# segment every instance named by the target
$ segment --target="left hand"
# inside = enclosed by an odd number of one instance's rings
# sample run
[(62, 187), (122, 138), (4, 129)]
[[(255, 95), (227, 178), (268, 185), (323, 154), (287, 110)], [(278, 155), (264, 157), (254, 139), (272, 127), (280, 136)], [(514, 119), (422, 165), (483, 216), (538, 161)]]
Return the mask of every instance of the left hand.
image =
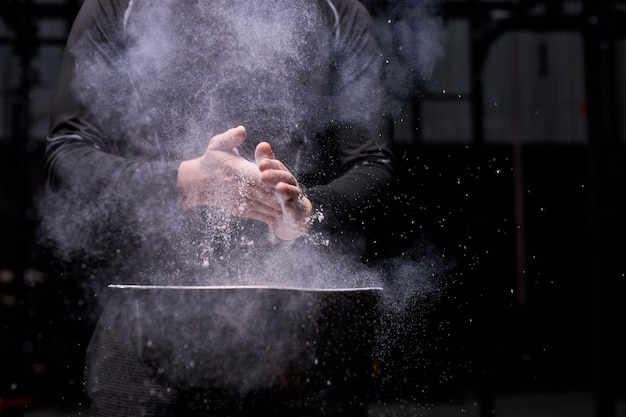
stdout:
[(273, 151), (268, 142), (262, 142), (257, 145), (255, 152), (255, 159), (261, 173), (261, 180), (264, 185), (273, 188), (282, 208), (282, 216), (269, 226), (271, 230), (280, 240), (293, 240), (307, 233), (309, 229), (312, 210), (312, 203), (304, 194), (295, 177), (279, 160), (275, 159)]
[(214, 136), (210, 139), (205, 153), (200, 157), (181, 162), (178, 172), (177, 183), (183, 207), (189, 208), (196, 206), (216, 206), (235, 216), (257, 220), (271, 225), (281, 218), (283, 210), (280, 203), (275, 196), (274, 187), (264, 184), (261, 180), (261, 172), (256, 164), (240, 156), (236, 148), (246, 139), (246, 132), (243, 125)]

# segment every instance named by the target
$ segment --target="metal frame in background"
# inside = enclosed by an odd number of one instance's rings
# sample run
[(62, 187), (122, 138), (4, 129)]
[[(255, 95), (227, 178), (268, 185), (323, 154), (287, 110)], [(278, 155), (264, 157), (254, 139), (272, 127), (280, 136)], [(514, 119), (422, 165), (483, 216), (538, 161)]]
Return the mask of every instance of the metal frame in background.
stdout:
[[(441, 0), (441, 6), (445, 19), (464, 19), (470, 22), (471, 67), (471, 91), (463, 96), (471, 100), (472, 140), (475, 145), (484, 145), (483, 73), (486, 57), (495, 40), (507, 33), (520, 30), (540, 32), (569, 31), (582, 33), (585, 50), (585, 70), (589, 147), (589, 170), (593, 199), (590, 203), (593, 244), (593, 293), (597, 374), (596, 379), (596, 417), (615, 417), (617, 377), (611, 367), (618, 355), (611, 348), (619, 331), (616, 325), (615, 288), (616, 272), (612, 259), (621, 259), (624, 253), (622, 241), (623, 223), (616, 227), (615, 220), (625, 211), (615, 184), (623, 184), (623, 175), (615, 166), (615, 151), (620, 146), (616, 141), (619, 122), (616, 105), (614, 51), (615, 42), (626, 37), (626, 1), (584, 0), (575, 1), (559, 0), (521, 0), (517, 1)], [(78, 0), (66, 0), (57, 4), (40, 4), (30, 0), (1, 0), (0, 18), (12, 32), (10, 36), (0, 38), (0, 45), (10, 45), (19, 60), (19, 79), (15, 88), (9, 92), (11, 103), (11, 138), (1, 138), (0, 144), (9, 143), (8, 152), (13, 155), (11, 171), (17, 175), (10, 192), (16, 210), (11, 215), (20, 232), (12, 246), (17, 256), (16, 274), (22, 273), (29, 260), (24, 256), (30, 252), (30, 236), (22, 230), (31, 230), (32, 224), (23, 215), (32, 205), (30, 191), (32, 168), (28, 164), (28, 152), (30, 117), (30, 94), (39, 79), (32, 62), (42, 45), (60, 45), (65, 43), (66, 37), (41, 38), (36, 22), (42, 19), (58, 19), (66, 22), (68, 30), (82, 2)], [(493, 416), (493, 403), (483, 397), (482, 414)], [(580, 12), (573, 15), (565, 12), (567, 3), (581, 3)], [(394, 0), (368, 2), (380, 11)]]
[[(12, 246), (13, 250), (17, 251), (12, 258), (18, 263), (12, 267), (18, 274), (26, 268), (29, 260), (24, 258), (29, 254), (31, 245), (31, 236), (23, 231), (32, 230), (32, 219), (25, 215), (32, 207), (32, 167), (28, 165), (29, 153), (33, 153), (36, 142), (30, 136), (31, 114), (31, 92), (40, 82), (40, 75), (33, 64), (42, 45), (64, 45), (72, 23), (79, 9), (81, 1), (75, 0), (67, 0), (63, 3), (53, 4), (40, 4), (30, 0), (3, 0), (0, 10), (0, 18), (11, 32), (8, 36), (0, 37), (0, 45), (9, 45), (18, 60), (18, 76), (14, 86), (7, 91), (11, 124), (9, 138), (0, 138), (0, 145), (7, 146), (7, 154), (14, 156), (9, 160), (13, 166), (7, 167), (16, 180), (10, 184), (9, 195), (14, 207), (10, 224), (18, 228), (19, 232), (15, 234), (16, 240)], [(37, 22), (43, 19), (58, 19), (66, 24), (67, 31), (66, 36), (52, 37), (41, 37)]]
[[(578, 32), (582, 36), (584, 48), (584, 73), (587, 108), (588, 143), (588, 171), (590, 186), (590, 225), (580, 225), (589, 227), (592, 266), (589, 278), (592, 289), (590, 302), (593, 306), (593, 336), (595, 375), (595, 412), (597, 417), (617, 417), (618, 378), (615, 366), (619, 363), (617, 350), (620, 321), (618, 284), (622, 279), (620, 265), (615, 264), (615, 259), (622, 259), (626, 249), (623, 242), (625, 205), (624, 200), (625, 170), (618, 155), (624, 155), (624, 143), (620, 143), (619, 107), (616, 89), (615, 43), (626, 38), (626, 1), (586, 0), (574, 2), (563, 0), (482, 1), (477, 0), (442, 2), (445, 19), (466, 19), (470, 22), (471, 68), (471, 89), (470, 94), (473, 144), (484, 145), (483, 74), (485, 62), (490, 49), (496, 40), (504, 34), (517, 31), (549, 32), (564, 31)], [(481, 398), (481, 416), (494, 416), (493, 393), (487, 390)], [(514, 164), (521, 171), (521, 154), (518, 143), (513, 143)], [(566, 13), (565, 3), (579, 3), (579, 13)], [(524, 286), (524, 282), (518, 282), (518, 289)]]

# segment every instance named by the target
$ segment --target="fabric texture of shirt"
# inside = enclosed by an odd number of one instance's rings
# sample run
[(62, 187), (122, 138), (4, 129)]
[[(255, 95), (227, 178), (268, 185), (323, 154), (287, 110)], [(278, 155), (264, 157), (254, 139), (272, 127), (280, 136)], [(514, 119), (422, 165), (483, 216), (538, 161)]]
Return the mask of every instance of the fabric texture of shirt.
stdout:
[[(88, 259), (80, 268), (98, 289), (112, 283), (170, 284), (261, 284), (299, 286), (357, 286), (370, 283), (359, 268), (358, 259), (371, 212), (384, 205), (384, 194), (393, 181), (391, 122), (382, 85), (382, 59), (366, 9), (357, 0), (85, 0), (73, 27), (60, 69), (57, 88), (52, 107), (45, 168), (49, 187), (43, 206), (43, 227), (59, 256), (67, 260)], [(246, 415), (247, 407), (256, 412), (261, 403), (275, 415), (294, 415), (293, 410), (310, 415), (347, 415), (350, 407), (362, 408), (361, 398), (351, 394), (348, 402), (335, 401), (336, 386), (311, 387), (286, 401), (282, 396), (250, 396), (242, 409), (241, 395), (228, 396), (218, 388), (198, 394), (198, 388), (170, 387), (158, 364), (148, 363), (133, 348), (133, 339), (148, 323), (129, 326), (130, 309), (107, 296), (98, 295), (105, 308), (88, 351), (86, 379), (94, 416), (175, 416), (181, 406), (187, 415), (223, 415)], [(182, 161), (203, 155), (210, 137), (238, 125), (245, 125), (248, 137), (238, 152), (251, 160), (257, 142), (269, 141), (277, 158), (292, 171), (314, 206), (314, 223), (309, 235), (290, 243), (272, 239), (264, 223), (230, 217), (212, 208), (181, 209), (177, 188), (177, 169)], [(182, 316), (184, 306), (170, 306), (172, 312)]]
[(240, 261), (235, 269), (233, 257), (250, 260), (270, 246), (277, 253), (285, 253), (283, 241), (267, 245), (267, 226), (256, 222), (227, 217), (211, 209), (180, 210), (176, 186), (177, 169), (181, 161), (204, 154), (209, 137), (238, 125), (245, 125), (248, 137), (238, 151), (250, 160), (259, 141), (269, 141), (276, 155), (294, 174), (314, 206), (313, 227), (309, 238), (290, 245), (337, 253), (346, 248), (358, 252), (364, 247), (360, 239), (370, 212), (381, 205), (381, 196), (393, 180), (390, 118), (382, 85), (382, 60), (367, 11), (357, 0), (187, 1), (87, 0), (83, 5), (70, 34), (53, 103), (46, 157), (46, 171), (50, 192), (46, 224), (59, 252), (68, 257), (82, 252), (118, 269), (108, 282), (173, 282), (199, 275), (202, 283), (209, 265), (212, 276), (248, 276)]

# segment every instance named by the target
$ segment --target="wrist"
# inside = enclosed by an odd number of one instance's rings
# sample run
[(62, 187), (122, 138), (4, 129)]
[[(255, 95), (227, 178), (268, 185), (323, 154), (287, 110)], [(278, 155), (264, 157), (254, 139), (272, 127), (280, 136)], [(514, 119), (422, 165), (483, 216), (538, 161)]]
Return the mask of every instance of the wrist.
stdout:
[(178, 168), (177, 181), (177, 186), (179, 201), (184, 208), (189, 208), (200, 205), (201, 203), (203, 192), (201, 191), (205, 183), (198, 174), (198, 165), (200, 161), (197, 158), (192, 160), (186, 160), (181, 162)]

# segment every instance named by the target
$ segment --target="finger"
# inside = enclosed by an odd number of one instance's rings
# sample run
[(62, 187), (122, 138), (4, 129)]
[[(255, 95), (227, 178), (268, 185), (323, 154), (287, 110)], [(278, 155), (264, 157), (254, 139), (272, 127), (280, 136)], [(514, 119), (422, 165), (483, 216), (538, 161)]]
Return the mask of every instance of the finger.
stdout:
[(214, 136), (209, 140), (208, 150), (219, 151), (232, 152), (236, 152), (236, 148), (242, 144), (245, 139), (246, 135), (246, 129), (242, 126), (237, 126), (239, 127), (229, 129), (225, 132)]
[(243, 214), (242, 212), (242, 217), (248, 218), (260, 221), (268, 225), (275, 224), (277, 220), (281, 217), (280, 215), (270, 214), (262, 210), (247, 209)]
[(285, 182), (281, 182), (275, 186), (275, 191), (281, 199), (287, 203), (293, 203), (298, 201), (298, 199), (302, 197), (302, 190), (297, 186), (289, 184)]
[(276, 170), (289, 171), (281, 161), (275, 159), (271, 159), (267, 158), (260, 161), (257, 160), (257, 164), (259, 168), (261, 171), (272, 170)]
[(278, 218), (267, 216), (261, 213), (252, 212), (248, 212), (245, 216), (240, 216), (250, 219), (259, 221), (271, 226), (272, 225), (276, 223), (277, 219)]
[(256, 186), (247, 186), (239, 189), (238, 193), (239, 195), (238, 200), (242, 202), (246, 208), (273, 216), (279, 217), (282, 214), (280, 202), (276, 198), (273, 188), (260, 188)]
[(255, 160), (258, 165), (262, 160), (267, 159), (273, 160), (274, 158), (274, 154), (272, 149), (268, 142), (262, 142), (257, 145), (257, 146), (255, 150)]
[(290, 171), (278, 169), (267, 169), (262, 171), (261, 176), (261, 180), (263, 184), (270, 186), (275, 187), (280, 183), (285, 183), (294, 186), (298, 186), (298, 183), (296, 179)]
[(278, 208), (261, 203), (257, 201), (248, 199), (237, 206), (233, 211), (238, 217), (254, 219), (270, 225), (275, 223), (277, 219), (282, 216), (282, 211)]

